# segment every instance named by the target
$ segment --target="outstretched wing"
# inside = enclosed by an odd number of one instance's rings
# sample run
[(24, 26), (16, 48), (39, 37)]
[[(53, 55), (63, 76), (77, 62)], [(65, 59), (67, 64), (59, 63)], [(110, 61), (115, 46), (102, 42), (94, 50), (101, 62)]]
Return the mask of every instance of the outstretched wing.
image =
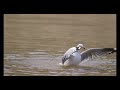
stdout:
[(92, 60), (93, 56), (95, 56), (97, 56), (95, 57), (100, 56), (110, 54), (116, 52), (116, 48), (91, 48), (87, 50), (86, 50), (81, 53), (81, 60), (88, 59), (86, 58), (91, 58)]
[(62, 63), (63, 65), (65, 61), (70, 58), (71, 55), (77, 51), (75, 47), (70, 48), (67, 52), (66, 50), (66, 52), (62, 58)]

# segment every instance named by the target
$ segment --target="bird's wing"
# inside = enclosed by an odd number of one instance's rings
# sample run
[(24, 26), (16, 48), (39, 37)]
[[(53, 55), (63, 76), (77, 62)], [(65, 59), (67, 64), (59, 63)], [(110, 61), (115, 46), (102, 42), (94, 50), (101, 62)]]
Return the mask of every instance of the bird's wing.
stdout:
[(91, 58), (92, 60), (93, 56), (97, 56), (95, 57), (100, 56), (113, 53), (116, 52), (116, 48), (91, 48), (87, 50), (86, 50), (81, 53), (81, 60), (88, 59), (86, 58)]
[(71, 48), (67, 51), (66, 52), (62, 58), (62, 63), (64, 63), (68, 58), (69, 60), (70, 56), (73, 56), (71, 55), (77, 51), (75, 47), (74, 47), (72, 48)]

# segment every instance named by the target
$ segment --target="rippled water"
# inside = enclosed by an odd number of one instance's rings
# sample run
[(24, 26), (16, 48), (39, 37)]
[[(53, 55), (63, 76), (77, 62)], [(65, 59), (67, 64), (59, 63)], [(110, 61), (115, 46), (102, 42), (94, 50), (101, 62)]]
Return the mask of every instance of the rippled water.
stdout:
[(82, 62), (79, 66), (75, 67), (63, 67), (58, 64), (62, 61), (61, 60), (62, 56), (66, 50), (70, 48), (71, 47), (75, 46), (79, 43), (83, 43), (85, 47), (89, 48), (98, 47), (116, 47), (116, 15), (114, 14), (73, 14), (39, 14), (26, 14), (28, 15), (22, 14), (5, 14), (4, 17), (4, 76), (116, 76), (116, 53), (112, 55), (105, 56), (100, 58), (96, 58), (92, 60), (86, 60)]

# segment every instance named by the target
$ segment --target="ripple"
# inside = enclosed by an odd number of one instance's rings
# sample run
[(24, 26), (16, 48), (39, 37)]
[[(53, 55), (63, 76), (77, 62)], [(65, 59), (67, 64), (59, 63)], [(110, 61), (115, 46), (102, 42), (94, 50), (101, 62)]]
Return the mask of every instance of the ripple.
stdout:
[(109, 76), (107, 75), (115, 76), (116, 74), (116, 60), (114, 59), (108, 59), (104, 57), (103, 59), (90, 60), (86, 60), (86, 61), (81, 63), (79, 66), (63, 67), (59, 65), (58, 65), (61, 61), (62, 55), (60, 54), (50, 54), (46, 51), (43, 50), (39, 51), (41, 50), (36, 51), (38, 50), (31, 52), (27, 52), (20, 54), (5, 54), (4, 57), (4, 76), (10, 75), (11, 76), (27, 76), (31, 75), (36, 76)]

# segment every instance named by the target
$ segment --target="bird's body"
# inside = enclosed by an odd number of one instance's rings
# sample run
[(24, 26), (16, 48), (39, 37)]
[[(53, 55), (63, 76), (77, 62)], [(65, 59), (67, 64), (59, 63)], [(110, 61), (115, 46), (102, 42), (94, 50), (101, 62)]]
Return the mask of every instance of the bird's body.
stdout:
[(65, 65), (79, 65), (81, 58), (80, 51), (75, 49), (77, 48), (75, 47), (70, 48), (67, 52), (66, 50), (66, 53), (64, 55), (63, 59), (67, 58), (65, 59), (69, 58), (68, 59), (65, 63)]
[(75, 47), (73, 47), (67, 50), (63, 56), (62, 60), (62, 64), (64, 65), (68, 65), (66, 66), (71, 65), (76, 65), (74, 66), (81, 64), (79, 63), (87, 58), (91, 58), (92, 60), (93, 56), (97, 56), (95, 57), (100, 56), (107, 54), (110, 54), (116, 52), (116, 48), (91, 48), (86, 50), (81, 53), (80, 50), (82, 48), (84, 48), (85, 49), (83, 45), (84, 44), (79, 44)]

